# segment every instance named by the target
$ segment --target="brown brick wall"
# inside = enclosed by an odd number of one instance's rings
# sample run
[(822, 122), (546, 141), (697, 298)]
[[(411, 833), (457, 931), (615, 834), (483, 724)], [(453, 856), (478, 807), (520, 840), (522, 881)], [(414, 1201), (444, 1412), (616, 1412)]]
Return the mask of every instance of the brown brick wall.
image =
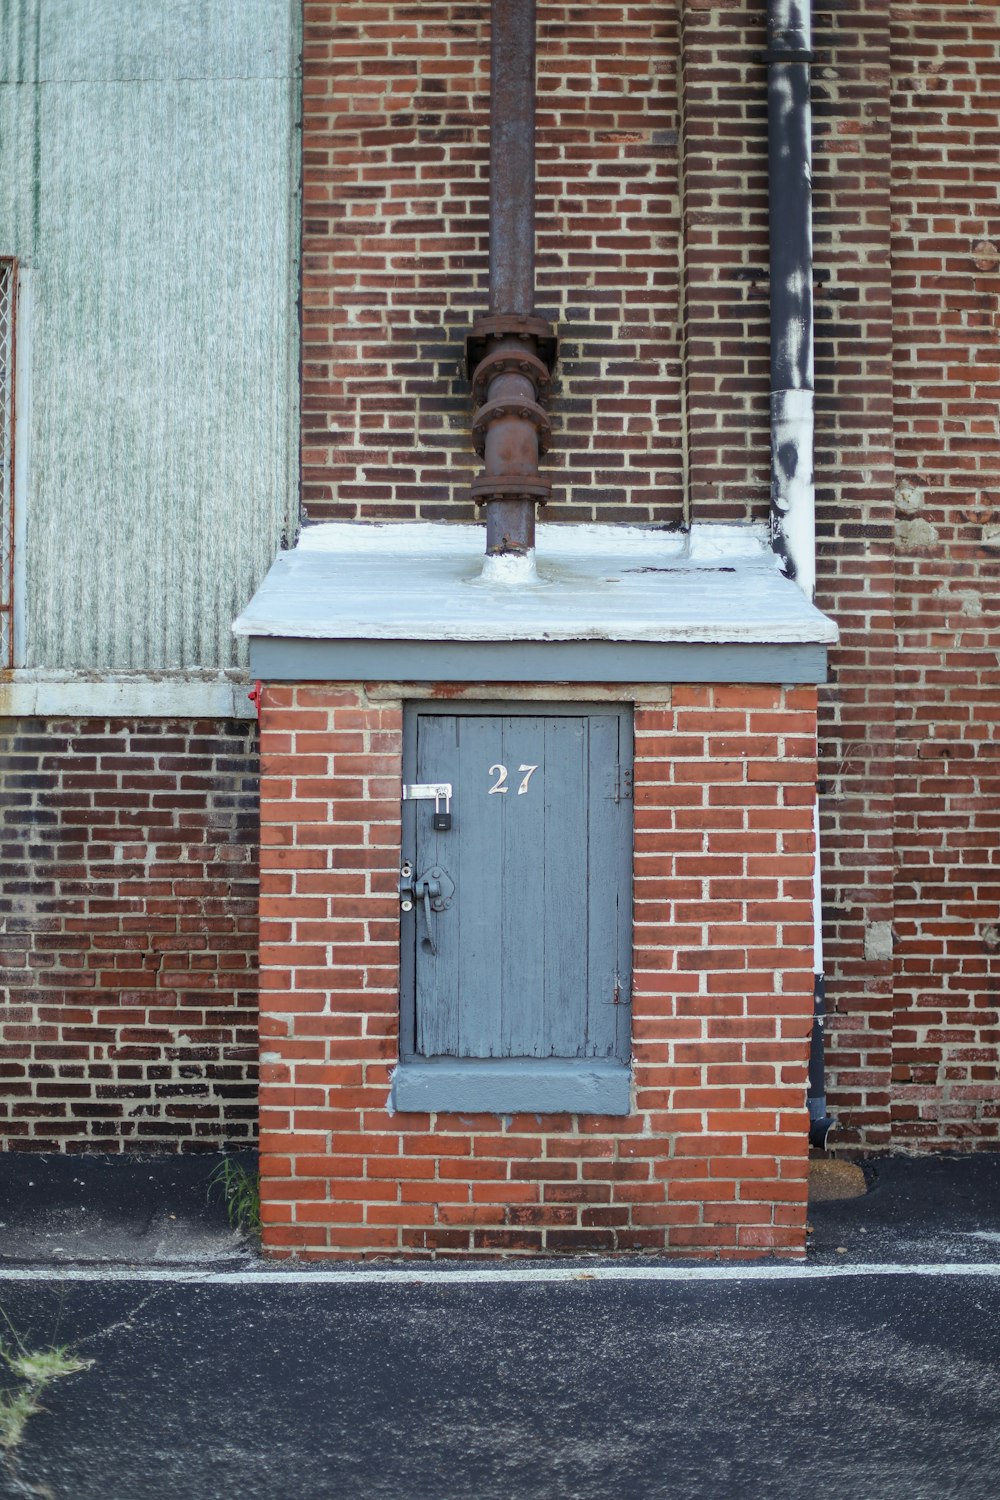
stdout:
[[(304, 8), (303, 493), (309, 518), (473, 518), (468, 486), (478, 466), (470, 436), (471, 404), (463, 366), (465, 336), (487, 299), (489, 6), (444, 0), (390, 4), (307, 0)], [(554, 396), (553, 515), (563, 519), (678, 519), (682, 510), (678, 204), (677, 13), (669, 4), (544, 4), (539, 5), (538, 220), (538, 311), (556, 321), (563, 341)]]
[(682, 0), (681, 76), (684, 292), (683, 324), (689, 515), (700, 521), (739, 521), (766, 516), (770, 505), (766, 69), (758, 60), (765, 43), (765, 6)]
[(0, 725), (0, 935), (5, 1003), (0, 1011), (0, 1135), (10, 1150), (186, 1150), (252, 1143), (256, 1132), (256, 1006), (257, 786), (256, 727), (245, 722), (79, 721), (1, 720)]
[(893, 998), (890, 944), (893, 909), (894, 593), (892, 378), (892, 299), (890, 253), (889, 7), (880, 0), (849, 0), (842, 5), (817, 7), (814, 40), (818, 60), (813, 71), (817, 376), (817, 603), (838, 621), (842, 643), (831, 655), (830, 683), (821, 695), (820, 750), (825, 958), (832, 1015), (828, 1031), (829, 1095), (840, 1126), (835, 1143), (888, 1146)]
[[(818, 599), (843, 630), (821, 702), (820, 759), (831, 1098), (843, 1147), (987, 1145), (996, 1140), (1000, 893), (995, 852), (996, 570), (1000, 549), (997, 326), (1000, 19), (993, 5), (817, 1), (813, 79), (817, 362)], [(559, 323), (566, 342), (555, 401), (553, 518), (734, 520), (765, 513), (768, 495), (766, 125), (762, 0), (678, 0), (677, 5), (539, 5), (539, 306)], [(487, 6), (317, 3), (306, 3), (305, 494), (310, 516), (472, 516), (464, 494), (474, 468), (460, 347), (472, 313), (485, 305)]]
[[(1000, 17), (993, 4), (817, 0), (813, 80), (817, 354), (818, 600), (843, 630), (819, 707), (830, 1100), (844, 1148), (996, 1146), (1000, 1113), (1000, 882), (997, 754), (1000, 526), (1000, 219)], [(768, 487), (766, 165), (763, 0), (581, 5), (539, 3), (539, 308), (558, 323), (564, 341), (554, 401), (551, 519), (736, 520), (765, 513)], [(473, 314), (485, 308), (488, 6), (451, 0), (305, 0), (303, 489), (309, 517), (472, 518), (467, 489), (474, 470), (462, 344)], [(239, 847), (239, 908), (212, 908), (206, 950), (189, 944), (179, 884), (158, 914), (196, 975), (201, 953), (224, 953), (209, 989), (228, 993), (224, 1019), (206, 1006), (183, 1080), (167, 1020), (144, 1056), (109, 1062), (103, 1030), (71, 1041), (94, 1059), (30, 1056), (48, 1073), (27, 1077), (29, 1041), (19, 1036), (8, 1059), (16, 1101), (22, 1142), (195, 1143), (251, 1129), (241, 1049), (251, 1045), (243, 876), (247, 829), (236, 831), (214, 806), (201, 849)], [(40, 743), (10, 773), (44, 779), (6, 789), (61, 840), (58, 861), (20, 823), (3, 844), (15, 899), (50, 926), (12, 934), (17, 995), (45, 998), (46, 1045), (65, 1047), (69, 999), (104, 982), (89, 922), (106, 921), (116, 996), (140, 950), (127, 947), (152, 898), (124, 907), (104, 845), (64, 777), (69, 734), (27, 727)], [(156, 796), (188, 795), (181, 781), (151, 792), (144, 756), (131, 740), (130, 766), (116, 768), (120, 820), (159, 846)], [(182, 896), (197, 905), (228, 861), (212, 859)], [(202, 993), (172, 965), (153, 985), (176, 996)], [(154, 1090), (184, 1087), (195, 1093), (157, 1102)], [(30, 875), (19, 864), (27, 847), (40, 851)], [(206, 1067), (237, 1070), (209, 1083)]]
[(893, 239), (897, 667), (895, 844), (897, 861), (892, 1141), (905, 1147), (1000, 1145), (1000, 640), (1000, 14), (994, 4), (917, 4), (893, 6)]
[(346, 686), (268, 686), (262, 715), (261, 1126), (265, 1248), (273, 1255), (335, 1256), (653, 1250), (728, 1256), (804, 1252), (807, 1130), (804, 1095), (812, 998), (811, 860), (815, 765), (815, 689), (677, 687), (670, 704), (640, 705), (636, 712), (635, 797), (634, 1110), (628, 1117), (387, 1114), (390, 1075), (398, 1054), (398, 1015), (401, 707)]

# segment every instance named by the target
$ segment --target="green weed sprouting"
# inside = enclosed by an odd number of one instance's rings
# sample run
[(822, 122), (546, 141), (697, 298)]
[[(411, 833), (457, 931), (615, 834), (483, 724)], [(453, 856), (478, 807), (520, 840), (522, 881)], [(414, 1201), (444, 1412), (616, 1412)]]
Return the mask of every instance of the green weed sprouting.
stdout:
[(77, 1357), (69, 1352), (68, 1345), (14, 1354), (4, 1350), (3, 1356), (10, 1369), (30, 1386), (40, 1390), (56, 1379), (91, 1368), (94, 1360)]
[(260, 1173), (249, 1173), (241, 1163), (225, 1156), (210, 1175), (208, 1193), (221, 1192), (230, 1226), (234, 1230), (259, 1235), (261, 1230), (260, 1185)]
[(40, 1398), (47, 1387), (58, 1379), (89, 1369), (95, 1361), (72, 1354), (68, 1345), (57, 1346), (53, 1345), (38, 1350), (27, 1348), (4, 1314), (16, 1341), (16, 1349), (0, 1342), (0, 1358), (21, 1383), (14, 1389), (0, 1390), (0, 1447), (9, 1452), (21, 1442), (29, 1419), (43, 1410)]
[(27, 1423), (32, 1416), (40, 1412), (42, 1408), (34, 1393), (26, 1386), (13, 1391), (5, 1390), (0, 1391), (0, 1447), (9, 1452), (22, 1441)]

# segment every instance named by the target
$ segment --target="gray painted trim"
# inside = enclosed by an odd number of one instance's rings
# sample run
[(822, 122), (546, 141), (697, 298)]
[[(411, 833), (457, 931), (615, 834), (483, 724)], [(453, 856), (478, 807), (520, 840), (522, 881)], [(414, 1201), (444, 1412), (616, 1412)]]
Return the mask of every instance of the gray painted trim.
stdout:
[[(406, 912), (400, 909), (400, 1050), (404, 1055), (416, 1052), (416, 909)], [(402, 769), (404, 783), (416, 780), (417, 744), (415, 710), (408, 705), (404, 710)], [(414, 859), (416, 854), (416, 803), (405, 799), (401, 804), (401, 859)]]
[[(516, 699), (503, 697), (488, 700), (439, 698), (408, 698), (404, 710), (408, 725), (411, 720), (428, 715), (460, 717), (464, 716), (527, 717), (551, 716), (584, 717), (590, 718), (603, 717), (612, 718), (631, 725), (632, 703), (561, 699), (553, 702), (543, 698)], [(632, 769), (632, 756), (624, 764), (626, 769)], [(415, 761), (410, 770), (415, 774)]]
[(397, 1112), (528, 1113), (574, 1113), (621, 1116), (630, 1114), (631, 1069), (615, 1059), (468, 1059), (432, 1058), (403, 1061), (394, 1072), (389, 1102)]
[(32, 271), (19, 266), (15, 305), (14, 438), (13, 590), (12, 604), (13, 662), (15, 668), (22, 666), (27, 656), (26, 630), (27, 626), (26, 584), (27, 574), (27, 519), (29, 490), (32, 384), (33, 303), (34, 280)]
[(250, 677), (270, 681), (355, 681), (374, 680), (504, 682), (755, 682), (788, 684), (826, 682), (826, 647), (808, 643), (746, 644), (588, 641), (532, 642), (430, 642), (406, 640), (349, 640), (255, 637), (250, 641)]
[(0, 717), (23, 718), (174, 718), (253, 719), (256, 711), (248, 698), (248, 682), (235, 676), (156, 673), (45, 672), (39, 669), (27, 669), (6, 675), (0, 683)]

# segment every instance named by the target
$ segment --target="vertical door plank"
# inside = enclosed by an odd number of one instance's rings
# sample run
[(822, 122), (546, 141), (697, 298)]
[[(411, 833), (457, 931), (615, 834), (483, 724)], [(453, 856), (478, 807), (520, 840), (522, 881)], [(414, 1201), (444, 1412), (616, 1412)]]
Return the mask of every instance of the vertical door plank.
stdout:
[[(400, 1056), (405, 1059), (417, 1051), (416, 995), (416, 932), (414, 911), (406, 912), (400, 908)], [(416, 748), (418, 721), (414, 713), (407, 711), (404, 715), (403, 768), (403, 782), (415, 782), (417, 765)], [(416, 805), (405, 800), (402, 805), (402, 836), (401, 855), (404, 860), (414, 860), (416, 848)]]
[(618, 810), (618, 871), (616, 883), (618, 914), (617, 949), (617, 968), (620, 980), (622, 1002), (617, 1009), (615, 1055), (624, 1062), (630, 1060), (632, 1049), (632, 984), (634, 825), (634, 746), (632, 713), (621, 709), (617, 719), (618, 747), (618, 764), (623, 794)]
[(460, 1016), (457, 1056), (484, 1057), (500, 1055), (503, 954), (501, 907), (503, 852), (503, 797), (488, 793), (497, 776), (489, 774), (489, 767), (502, 760), (501, 717), (485, 716), (457, 716), (460, 752), (455, 787), (454, 833), (460, 851), (456, 873), (459, 950), (456, 957)]
[(544, 921), (546, 950), (544, 1010), (544, 1044), (546, 1056), (583, 1057), (586, 1039), (586, 1004), (588, 937), (588, 756), (589, 718), (550, 716), (545, 724), (545, 755), (546, 761), (545, 802), (544, 899), (538, 916)]
[[(517, 1057), (544, 1055), (545, 1041), (541, 1025), (546, 931), (543, 916), (544, 868), (544, 791), (548, 769), (545, 754), (545, 721), (541, 716), (513, 715), (503, 718), (503, 763), (508, 767), (507, 791), (501, 795), (504, 832), (502, 889), (503, 997), (501, 1048), (504, 1056)], [(533, 773), (521, 768), (535, 765)]]
[[(427, 938), (428, 932), (423, 902), (415, 902), (416, 951), (417, 1051), (423, 1055), (455, 1054), (459, 1041), (459, 1009), (460, 1005), (458, 959), (461, 950), (460, 909), (454, 897), (450, 910), (433, 915), (437, 953), (432, 953)], [(416, 781), (456, 781), (459, 773), (458, 721), (454, 716), (420, 714), (416, 716), (417, 748)], [(416, 827), (415, 852), (415, 876), (420, 876), (436, 865), (442, 865), (457, 884), (456, 868), (459, 843), (454, 833), (438, 834), (432, 828), (434, 803), (421, 801), (414, 804)], [(453, 805), (453, 824), (458, 824)]]
[(616, 1054), (619, 1007), (613, 1003), (618, 965), (620, 845), (623, 826), (620, 802), (615, 800), (618, 789), (618, 715), (595, 715), (591, 717), (589, 752), (590, 794), (588, 813), (590, 866), (589, 871), (588, 976), (587, 1056), (610, 1057)]

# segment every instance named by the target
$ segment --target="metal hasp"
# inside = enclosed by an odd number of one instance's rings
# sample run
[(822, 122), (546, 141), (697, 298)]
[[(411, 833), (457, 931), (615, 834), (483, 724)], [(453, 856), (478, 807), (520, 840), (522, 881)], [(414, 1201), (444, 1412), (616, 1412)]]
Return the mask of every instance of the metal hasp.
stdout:
[[(435, 831), (450, 831), (452, 824), (450, 805), (452, 794), (452, 787), (450, 783), (404, 784), (402, 800), (434, 800), (434, 808), (432, 826)], [(443, 800), (444, 808), (440, 807)]]
[(813, 54), (810, 0), (768, 0), (767, 25), (769, 176), (771, 426), (771, 543), (781, 558), (784, 573), (796, 581), (811, 601), (815, 591), (814, 450), (814, 350), (810, 66)]
[(489, 314), (476, 320), (466, 344), (467, 369), (477, 410), (473, 425), (474, 442), (485, 468), (472, 484), (473, 497), (486, 507), (487, 555), (524, 554), (533, 551), (536, 505), (546, 503), (552, 487), (538, 472), (539, 459), (549, 448), (551, 430), (546, 408), (558, 343), (551, 325), (535, 315), (535, 100), (536, 0), (491, 0), (490, 205), (489, 232)]

